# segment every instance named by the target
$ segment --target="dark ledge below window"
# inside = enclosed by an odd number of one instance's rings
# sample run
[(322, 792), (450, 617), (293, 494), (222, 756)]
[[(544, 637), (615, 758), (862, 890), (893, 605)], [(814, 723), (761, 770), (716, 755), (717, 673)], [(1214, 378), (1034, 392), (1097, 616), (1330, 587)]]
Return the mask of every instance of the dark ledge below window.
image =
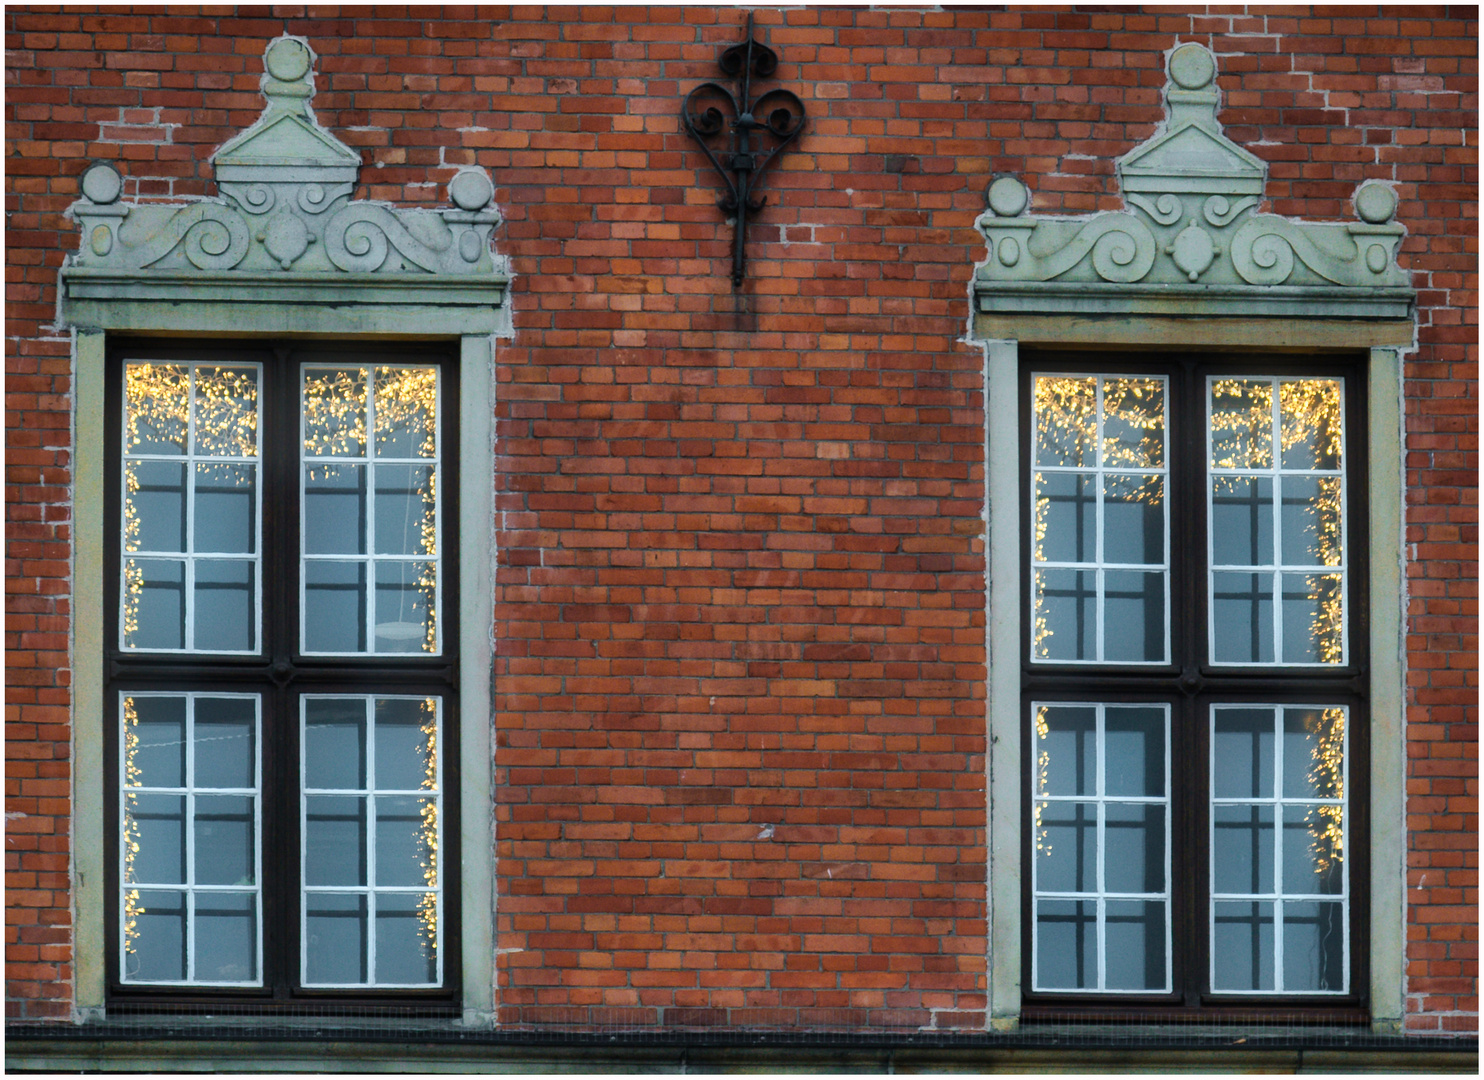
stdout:
[(7, 1071), (236, 1071), (360, 1071), (365, 1063), (400, 1071), (495, 1071), (580, 1063), (582, 1071), (759, 1068), (777, 1071), (936, 1069), (983, 1071), (991, 1066), (1033, 1070), (1070, 1062), (1090, 1071), (1113, 1066), (1206, 1070), (1220, 1063), (1283, 1071), (1299, 1069), (1477, 1073), (1477, 1038), (1383, 1034), (1352, 1026), (1259, 1024), (1106, 1024), (1038, 1023), (1010, 1032), (703, 1027), (594, 1030), (472, 1027), (456, 1021), (388, 1016), (134, 1016), (79, 1023), (8, 1023), (6, 1030)]

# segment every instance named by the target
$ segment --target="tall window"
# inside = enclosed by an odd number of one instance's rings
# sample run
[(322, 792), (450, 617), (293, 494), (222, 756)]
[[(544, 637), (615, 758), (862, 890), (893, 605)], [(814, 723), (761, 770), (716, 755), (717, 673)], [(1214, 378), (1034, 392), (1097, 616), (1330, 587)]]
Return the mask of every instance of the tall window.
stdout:
[(1032, 356), (1024, 366), (1026, 545), (1023, 699), (1031, 751), (1026, 776), (1026, 1003), (1061, 1007), (1122, 1000), (1155, 1006), (1352, 1005), (1361, 1002), (1358, 807), (1351, 779), (1361, 775), (1366, 697), (1354, 560), (1365, 532), (1363, 448), (1358, 445), (1361, 369), (1352, 364), (1231, 365), (1203, 358), (1176, 358), (1106, 370), (1069, 356)]
[(282, 1001), (374, 992), (447, 999), (456, 982), (456, 834), (448, 750), (455, 721), (456, 556), (448, 492), (455, 490), (456, 367), (437, 346), (397, 352), (124, 343), (111, 348), (108, 515), (115, 527), (107, 574), (113, 623), (106, 699), (113, 709), (111, 829), (119, 851), (110, 869), (110, 986), (124, 998), (206, 993)]

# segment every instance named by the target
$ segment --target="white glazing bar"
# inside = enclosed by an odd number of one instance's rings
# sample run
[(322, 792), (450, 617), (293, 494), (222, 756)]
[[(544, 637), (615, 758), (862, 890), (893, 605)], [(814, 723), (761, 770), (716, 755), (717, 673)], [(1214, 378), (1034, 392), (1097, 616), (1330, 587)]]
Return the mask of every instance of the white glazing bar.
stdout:
[[(366, 833), (367, 899), (367, 980), (370, 985), (378, 985), (376, 966), (377, 951), (376, 940), (377, 844), (376, 756), (375, 699), (369, 697), (365, 700), (367, 740), (366, 745), (367, 829)], [(372, 452), (372, 426), (368, 422), (368, 458)], [(375, 532), (370, 523), (375, 519), (368, 513), (368, 530)], [(374, 400), (374, 393), (368, 392), (368, 400)]]

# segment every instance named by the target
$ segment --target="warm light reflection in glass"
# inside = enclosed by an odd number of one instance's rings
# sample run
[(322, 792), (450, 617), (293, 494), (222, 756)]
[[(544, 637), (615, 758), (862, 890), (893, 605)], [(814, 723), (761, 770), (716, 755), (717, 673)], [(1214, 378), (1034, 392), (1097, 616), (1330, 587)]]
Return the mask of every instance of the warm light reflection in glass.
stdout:
[[(1337, 379), (1230, 379), (1213, 380), (1210, 391), (1211, 469), (1276, 471), (1279, 478), (1300, 470), (1337, 471), (1343, 468), (1343, 384)], [(1307, 554), (1321, 567), (1340, 567), (1343, 563), (1343, 482), (1340, 476), (1316, 477), (1317, 496), (1309, 502), (1313, 512), (1303, 525)], [(1315, 606), (1310, 632), (1320, 664), (1341, 664), (1344, 659), (1343, 574), (1307, 574), (1307, 599)], [(1213, 497), (1235, 496), (1248, 478), (1212, 473)], [(1275, 428), (1279, 446), (1276, 470), (1273, 449)], [(1275, 552), (1268, 555), (1275, 563), (1288, 561)], [(1278, 397), (1276, 418), (1274, 412), (1274, 381)], [(1282, 514), (1276, 519), (1283, 528)]]
[[(1103, 470), (1119, 470), (1105, 481), (1116, 488), (1118, 502), (1159, 505), (1164, 499), (1164, 477), (1149, 470), (1162, 470), (1165, 465), (1165, 380), (1147, 377), (1035, 375), (1033, 385), (1034, 466), (1076, 468), (1090, 479)], [(1047, 562), (1046, 543), (1053, 499), (1048, 495), (1047, 472), (1034, 471), (1033, 562), (1039, 564)], [(1049, 624), (1044, 574), (1036, 573), (1033, 578), (1032, 655), (1043, 660), (1050, 657), (1050, 641), (1055, 632)], [(1098, 489), (1095, 498), (1105, 503), (1109, 493)], [(1085, 562), (1090, 569), (1097, 565), (1094, 552)]]
[[(189, 502), (188, 490), (198, 483), (194, 460), (232, 458), (255, 460), (258, 453), (258, 371), (256, 366), (224, 366), (207, 363), (171, 364), (129, 361), (124, 370), (125, 423), (123, 525), (123, 551), (131, 553), (141, 551), (141, 470), (144, 459), (179, 458), (186, 467), (180, 495), (182, 513)], [(144, 566), (133, 560), (122, 560), (122, 627), (124, 648), (138, 647), (146, 580)], [(236, 486), (254, 488), (258, 469), (252, 468), (213, 471), (213, 481), (219, 485), (229, 476)], [(184, 548), (174, 547), (171, 552), (185, 558), (172, 560), (178, 568), (193, 557), (194, 544), (188, 539)], [(253, 538), (244, 537), (241, 552), (256, 551)], [(195, 522), (186, 522), (187, 536), (194, 537)], [(177, 647), (192, 648), (195, 643), (183, 639)]]
[[(367, 462), (366, 484), (376, 489), (375, 468), (393, 461), (438, 461), (438, 370), (433, 367), (381, 367), (304, 368), (302, 391), (304, 469), (308, 482), (328, 480), (333, 462), (312, 459), (355, 460)], [(422, 651), (438, 652), (439, 616), (437, 601), (439, 539), (437, 509), (437, 468), (430, 468), (419, 493), (422, 514), (416, 524), (419, 554), (413, 583), (426, 614), (420, 633)], [(407, 552), (382, 550), (375, 520), (367, 524), (366, 551), (381, 556)], [(370, 627), (367, 639), (372, 652), (376, 650), (377, 627)], [(378, 623), (391, 622), (378, 613)], [(370, 454), (367, 445), (368, 429), (371, 434)]]
[(1323, 875), (1344, 861), (1344, 801), (1346, 714), (1343, 708), (1332, 708), (1309, 714), (1305, 721), (1306, 730), (1317, 735), (1311, 754), (1311, 763), (1307, 777), (1314, 790), (1326, 793), (1340, 802), (1312, 805), (1306, 818), (1310, 835), (1316, 875)]
[[(1036, 849), (1050, 855), (1052, 847), (1047, 837), (1049, 832), (1043, 825), (1043, 815), (1046, 803), (1037, 799), (1034, 804), (1033, 823)], [(1037, 749), (1037, 772), (1036, 789), (1037, 795), (1046, 790), (1049, 773), (1050, 758), (1049, 751), (1043, 746)], [(1047, 708), (1043, 706), (1036, 710), (1035, 729), (1039, 741), (1043, 743), (1049, 738), (1049, 726), (1047, 720)]]

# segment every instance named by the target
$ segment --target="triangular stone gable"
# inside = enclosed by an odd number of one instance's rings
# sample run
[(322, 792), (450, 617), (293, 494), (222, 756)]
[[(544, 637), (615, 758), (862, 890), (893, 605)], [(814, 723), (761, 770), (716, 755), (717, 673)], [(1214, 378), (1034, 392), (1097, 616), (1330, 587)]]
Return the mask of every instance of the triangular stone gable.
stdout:
[(1124, 157), (1118, 165), (1124, 191), (1164, 191), (1189, 190), (1189, 181), (1196, 179), (1229, 180), (1231, 193), (1258, 194), (1262, 192), (1266, 169), (1263, 161), (1222, 135), (1213, 133), (1194, 123), (1190, 123), (1178, 130), (1167, 133), (1141, 145)]
[(361, 162), (360, 156), (324, 130), (295, 115), (285, 113), (243, 132), (218, 149), (211, 159), (220, 177), (223, 166), (259, 166), (267, 164), (291, 166), (347, 166), (358, 168)]

